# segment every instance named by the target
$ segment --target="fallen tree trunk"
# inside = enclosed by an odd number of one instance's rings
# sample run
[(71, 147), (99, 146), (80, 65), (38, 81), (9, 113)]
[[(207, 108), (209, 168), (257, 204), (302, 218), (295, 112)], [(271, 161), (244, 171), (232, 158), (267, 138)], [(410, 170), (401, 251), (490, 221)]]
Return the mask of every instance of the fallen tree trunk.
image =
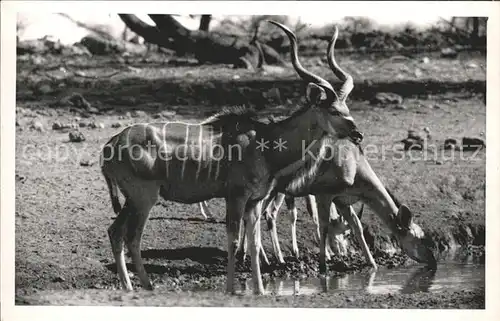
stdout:
[(147, 41), (173, 50), (179, 55), (193, 54), (200, 63), (214, 63), (231, 64), (235, 67), (242, 67), (250, 69), (260, 67), (260, 62), (265, 61), (269, 64), (275, 64), (284, 65), (283, 61), (277, 52), (272, 48), (261, 43), (261, 51), (254, 42), (250, 42), (233, 35), (227, 35), (214, 32), (209, 32), (202, 30), (190, 30), (184, 27), (170, 15), (160, 14), (150, 14), (149, 17), (155, 22), (156, 27), (151, 26), (138, 19), (135, 15), (125, 14), (120, 14), (119, 16), (129, 28)]

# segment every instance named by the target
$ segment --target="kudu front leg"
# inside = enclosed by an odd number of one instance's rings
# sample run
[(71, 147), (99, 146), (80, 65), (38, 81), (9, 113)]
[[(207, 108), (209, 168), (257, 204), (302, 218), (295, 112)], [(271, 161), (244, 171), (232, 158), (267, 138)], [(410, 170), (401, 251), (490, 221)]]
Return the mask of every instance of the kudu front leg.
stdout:
[(330, 218), (330, 207), (332, 204), (333, 196), (328, 194), (321, 195), (316, 195), (318, 211), (320, 231), (320, 246), (319, 270), (321, 274), (327, 274), (326, 257), (326, 250), (327, 240)]
[(285, 262), (280, 248), (279, 241), (277, 233), (277, 219), (279, 211), (285, 199), (285, 195), (280, 193), (276, 197), (274, 201), (272, 201), (273, 207), (272, 211), (269, 209), (270, 214), (268, 214), (267, 221), (269, 231), (275, 256), (280, 264), (284, 264)]
[[(312, 219), (316, 229), (316, 235), (315, 233), (316, 240), (318, 247), (320, 244), (320, 228), (318, 214), (318, 210), (317, 206), (316, 197), (313, 195), (307, 195), (306, 198), (306, 207), (308, 212)], [(328, 238), (327, 236), (325, 255), (326, 261), (329, 261), (334, 254), (332, 250), (329, 245)]]
[(298, 259), (299, 257), (299, 251), (297, 241), (296, 229), (297, 215), (297, 210), (295, 202), (295, 199), (292, 197), (286, 197), (285, 199), (287, 207), (289, 211), (289, 217), (291, 225), (292, 245), (292, 252), (294, 256)]
[(364, 255), (374, 270), (378, 268), (364, 237), (362, 225), (357, 215), (352, 207), (347, 205), (339, 204), (337, 208), (339, 212), (342, 216), (348, 223), (354, 234), (362, 250)]
[[(237, 259), (243, 262), (245, 261), (248, 250), (248, 240), (246, 236), (246, 227), (247, 225), (244, 219), (242, 219), (239, 226), (238, 245), (237, 244), (236, 255)], [(261, 240), (259, 240), (260, 253), (261, 259), (262, 257), (263, 262), (269, 266), (270, 264), (264, 249), (262, 245)]]

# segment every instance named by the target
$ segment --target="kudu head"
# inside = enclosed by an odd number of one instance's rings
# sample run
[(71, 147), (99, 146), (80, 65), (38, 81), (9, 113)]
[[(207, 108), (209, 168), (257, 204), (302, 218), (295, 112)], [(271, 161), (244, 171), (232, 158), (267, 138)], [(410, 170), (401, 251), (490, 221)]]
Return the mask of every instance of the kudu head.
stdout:
[(393, 233), (398, 240), (402, 249), (406, 254), (417, 262), (426, 264), (431, 268), (436, 268), (437, 263), (432, 249), (433, 247), (432, 241), (427, 233), (426, 234), (422, 228), (413, 221), (413, 214), (407, 206), (399, 202), (392, 193), (392, 192), (386, 189), (389, 195), (393, 200), (398, 209), (398, 213), (394, 218), (394, 225)]
[(401, 247), (406, 254), (417, 262), (426, 264), (431, 268), (436, 268), (437, 263), (432, 248), (432, 242), (420, 226), (413, 222), (413, 215), (409, 209), (404, 205), (400, 205), (396, 221), (397, 231), (395, 234), (399, 241)]
[(329, 82), (307, 70), (302, 66), (298, 59), (298, 50), (297, 39), (294, 33), (287, 27), (277, 22), (268, 20), (271, 23), (282, 29), (287, 35), (290, 41), (290, 46), (292, 65), (300, 77), (307, 83), (306, 97), (310, 108), (315, 108), (318, 112), (318, 120), (321, 127), (330, 135), (340, 138), (349, 138), (358, 144), (363, 139), (363, 135), (357, 128), (346, 104), (346, 99), (354, 86), (352, 77), (338, 66), (334, 56), (334, 49), (338, 34), (337, 27), (327, 49), (327, 59), (330, 67), (333, 72), (343, 83), (338, 95)]

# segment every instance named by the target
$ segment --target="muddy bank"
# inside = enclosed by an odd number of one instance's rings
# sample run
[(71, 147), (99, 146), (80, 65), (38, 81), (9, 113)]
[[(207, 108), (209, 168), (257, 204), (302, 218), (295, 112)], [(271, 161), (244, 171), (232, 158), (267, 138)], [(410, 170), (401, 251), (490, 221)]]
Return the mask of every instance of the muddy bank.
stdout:
[(205, 292), (158, 291), (152, 292), (141, 291), (132, 293), (127, 293), (120, 291), (90, 290), (82, 291), (50, 292), (43, 292), (27, 297), (16, 297), (16, 305), (90, 305), (97, 306), (101, 305), (124, 306), (169, 306), (202, 307), (222, 306), (227, 307), (289, 307), (316, 308), (371, 308), (380, 309), (395, 308), (399, 309), (410, 308), (439, 309), (485, 309), (485, 303), (484, 288), (471, 291), (446, 291), (438, 293), (392, 294), (377, 295), (369, 294), (347, 294), (339, 293), (331, 294), (327, 293), (310, 295), (286, 296), (230, 296), (223, 293)]

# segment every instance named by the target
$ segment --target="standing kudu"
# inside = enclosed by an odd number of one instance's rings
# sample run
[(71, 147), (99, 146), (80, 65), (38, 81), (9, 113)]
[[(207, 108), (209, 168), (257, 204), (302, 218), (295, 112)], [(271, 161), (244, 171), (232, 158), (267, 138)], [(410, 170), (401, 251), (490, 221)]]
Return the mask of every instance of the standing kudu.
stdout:
[[(109, 140), (101, 154), (101, 169), (108, 186), (114, 210), (118, 215), (108, 231), (117, 268), (123, 287), (132, 291), (132, 286), (125, 266), (124, 243), (128, 248), (142, 286), (148, 289), (153, 288), (143, 264), (140, 249), (141, 238), (150, 210), (160, 195), (165, 199), (182, 203), (197, 203), (214, 198), (226, 198), (226, 223), (228, 247), (227, 292), (234, 293), (235, 263), (238, 230), (242, 217), (246, 222), (246, 230), (249, 241), (254, 294), (264, 293), (259, 263), (260, 237), (260, 216), (263, 203), (274, 190), (297, 196), (304, 189), (310, 190), (309, 194), (323, 195), (328, 192), (328, 210), (334, 195), (359, 183), (359, 175), (353, 180), (353, 176), (361, 167), (357, 163), (333, 162), (326, 174), (317, 170), (318, 164), (304, 159), (304, 146), (312, 146), (312, 152), (318, 149), (316, 142), (321, 146), (339, 141), (344, 142), (359, 141), (361, 137), (345, 103), (345, 97), (352, 88), (352, 81), (336, 64), (333, 58), (333, 48), (338, 34), (337, 30), (328, 48), (333, 71), (344, 83), (338, 97), (330, 83), (306, 70), (299, 64), (297, 40), (288, 28), (275, 22), (271, 22), (286, 32), (291, 42), (292, 64), (302, 79), (307, 82), (307, 104), (288, 118), (273, 124), (265, 124), (256, 120), (252, 114), (241, 109), (226, 110), (198, 124), (172, 123), (137, 124), (126, 128)], [(431, 262), (431, 257), (425, 256), (421, 246), (422, 233), (415, 236), (414, 229), (410, 229), (411, 213), (403, 206), (398, 210), (376, 176), (367, 172), (365, 181), (377, 188), (366, 193), (369, 197), (363, 198), (385, 221), (399, 237), (406, 252), (417, 260)], [(324, 255), (325, 223), (324, 209), (326, 204), (323, 197), (318, 203), (322, 248)], [(287, 149), (280, 151), (262, 148), (258, 142), (280, 140), (287, 142)], [(118, 198), (118, 188), (126, 198), (122, 208)], [(343, 204), (348, 202), (341, 198)]]

